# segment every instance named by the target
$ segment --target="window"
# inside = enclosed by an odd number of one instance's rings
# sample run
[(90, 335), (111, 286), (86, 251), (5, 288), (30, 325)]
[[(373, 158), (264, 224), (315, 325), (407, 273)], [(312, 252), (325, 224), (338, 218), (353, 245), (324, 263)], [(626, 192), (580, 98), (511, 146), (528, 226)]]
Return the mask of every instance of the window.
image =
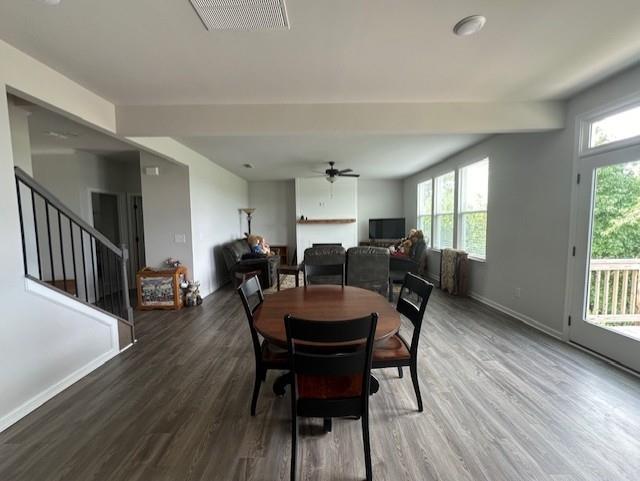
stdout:
[(595, 148), (604, 145), (628, 139), (633, 137), (640, 136), (640, 106), (636, 106), (623, 111), (594, 121), (589, 124), (589, 141), (588, 148)]
[(423, 231), (426, 238), (431, 237), (427, 244), (436, 249), (457, 248), (465, 251), (473, 258), (486, 259), (487, 206), (488, 200), (489, 158), (482, 160), (418, 184), (417, 189), (417, 227)]
[(442, 248), (453, 247), (454, 220), (455, 179), (455, 173), (453, 171), (435, 178), (434, 204), (433, 246), (437, 248)]
[(428, 180), (419, 184), (418, 185), (417, 228), (421, 230), (424, 234), (427, 246), (431, 246), (432, 212), (433, 190), (433, 179)]
[(459, 169), (459, 183), (458, 190), (459, 194), (458, 213), (458, 248), (466, 251), (471, 256), (484, 259), (486, 255), (487, 200), (488, 196), (488, 186), (489, 158)]

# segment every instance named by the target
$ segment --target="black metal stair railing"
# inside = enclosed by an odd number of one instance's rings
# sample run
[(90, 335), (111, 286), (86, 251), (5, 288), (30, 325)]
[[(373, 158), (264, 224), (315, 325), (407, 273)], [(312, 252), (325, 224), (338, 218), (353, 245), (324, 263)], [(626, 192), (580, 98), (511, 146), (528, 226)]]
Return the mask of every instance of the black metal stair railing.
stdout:
[(128, 253), (126, 245), (116, 246), (105, 236), (75, 214), (51, 193), (20, 168), (15, 167), (15, 174), (25, 276), (69, 295), (84, 303), (117, 317), (130, 326), (132, 340), (134, 336), (133, 314), (130, 302), (127, 271)]

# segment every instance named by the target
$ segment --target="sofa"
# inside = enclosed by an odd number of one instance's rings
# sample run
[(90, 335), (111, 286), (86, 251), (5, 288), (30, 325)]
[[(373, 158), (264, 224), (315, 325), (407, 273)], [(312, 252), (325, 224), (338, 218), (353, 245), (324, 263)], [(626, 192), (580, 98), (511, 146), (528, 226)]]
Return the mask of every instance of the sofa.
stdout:
[(243, 255), (251, 253), (251, 249), (246, 239), (238, 239), (226, 243), (221, 246), (225, 264), (232, 278), (238, 272), (260, 271), (259, 279), (263, 289), (269, 288), (277, 283), (277, 271), (280, 261), (280, 257), (276, 255), (262, 258), (243, 259)]

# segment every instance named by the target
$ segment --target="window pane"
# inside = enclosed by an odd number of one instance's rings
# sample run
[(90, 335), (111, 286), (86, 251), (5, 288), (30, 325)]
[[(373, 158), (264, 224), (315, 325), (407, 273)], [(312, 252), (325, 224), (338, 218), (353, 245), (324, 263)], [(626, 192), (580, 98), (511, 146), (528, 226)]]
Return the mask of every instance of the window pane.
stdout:
[(638, 106), (594, 122), (590, 125), (589, 147), (591, 148), (626, 139), (640, 135), (640, 106)]
[(455, 174), (454, 172), (450, 172), (435, 179), (435, 214), (453, 213), (454, 209)]
[(460, 212), (479, 211), (486, 211), (487, 207), (488, 189), (489, 159), (485, 159), (465, 167), (460, 170), (460, 203), (459, 208)]
[(477, 213), (461, 214), (460, 231), (460, 248), (466, 251), (472, 256), (482, 258), (486, 258), (486, 226), (487, 216), (486, 212), (475, 212)]
[(431, 215), (426, 215), (424, 216), (419, 216), (418, 219), (417, 228), (423, 232), (425, 242), (427, 246), (431, 245), (430, 239), (431, 235), (431, 231), (432, 217)]
[(418, 187), (418, 215), (432, 215), (432, 187), (433, 183), (431, 179), (427, 181), (419, 184)]
[(439, 248), (449, 248), (453, 247), (453, 228), (454, 218), (453, 214), (446, 214), (444, 215), (436, 215), (434, 218), (434, 239), (433, 246)]

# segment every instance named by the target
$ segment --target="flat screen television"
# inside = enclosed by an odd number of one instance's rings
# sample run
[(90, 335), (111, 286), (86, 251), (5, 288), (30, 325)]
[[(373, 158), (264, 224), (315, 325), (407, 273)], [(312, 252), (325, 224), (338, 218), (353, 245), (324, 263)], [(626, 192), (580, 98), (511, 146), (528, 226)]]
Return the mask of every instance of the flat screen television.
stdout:
[(405, 235), (405, 218), (389, 218), (387, 219), (369, 219), (369, 239), (402, 239)]

